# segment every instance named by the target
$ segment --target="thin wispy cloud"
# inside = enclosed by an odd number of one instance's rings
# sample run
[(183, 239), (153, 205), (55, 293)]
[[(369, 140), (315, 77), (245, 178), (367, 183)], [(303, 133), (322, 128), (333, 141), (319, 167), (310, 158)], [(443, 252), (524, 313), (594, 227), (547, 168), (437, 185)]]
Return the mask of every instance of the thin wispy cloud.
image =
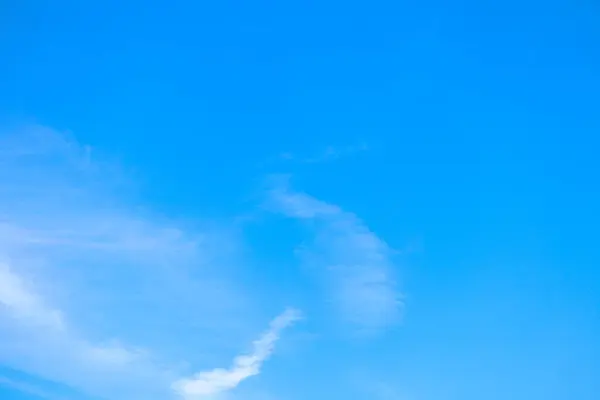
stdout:
[(176, 223), (140, 207), (134, 195), (125, 194), (130, 188), (123, 172), (113, 164), (95, 159), (93, 149), (80, 145), (68, 136), (44, 127), (27, 125), (0, 134), (0, 362), (45, 378), (62, 382), (92, 394), (114, 399), (129, 398), (163, 399), (173, 397), (170, 384), (179, 377), (180, 363), (193, 362), (196, 357), (184, 358), (189, 347), (171, 337), (187, 338), (202, 335), (202, 343), (191, 340), (199, 354), (230, 346), (227, 337), (238, 337), (249, 310), (249, 303), (240, 287), (220, 274), (218, 248), (233, 248), (224, 232), (185, 230)]
[(22, 323), (42, 329), (49, 329), (55, 331), (64, 331), (65, 325), (62, 314), (59, 310), (49, 308), (39, 296), (25, 287), (26, 284), (21, 277), (14, 273), (7, 264), (0, 263), (0, 302), (11, 317)]
[[(1, 264), (0, 269), (0, 307), (4, 315), (0, 322), (3, 329), (1, 336), (0, 355), (4, 362), (29, 371), (85, 389), (103, 391), (92, 378), (99, 373), (103, 374), (102, 386), (118, 385), (124, 374), (133, 381), (147, 375), (157, 379), (167, 379), (167, 375), (150, 362), (145, 351), (123, 345), (115, 341), (104, 343), (91, 341), (79, 335), (77, 331), (66, 319), (63, 312), (49, 304), (48, 300), (35, 291), (33, 285), (15, 272), (6, 264)], [(127, 384), (131, 382), (121, 382)]]
[(314, 230), (314, 242), (301, 250), (306, 262), (322, 270), (325, 274), (329, 295), (338, 310), (345, 319), (363, 330), (377, 330), (397, 322), (400, 316), (402, 305), (401, 296), (394, 277), (394, 266), (390, 259), (391, 251), (387, 244), (373, 232), (355, 215), (342, 209), (338, 206), (326, 203), (302, 192), (295, 192), (284, 182), (279, 181), (269, 192), (268, 205), (270, 209), (300, 220), (309, 220)]
[(272, 321), (268, 330), (257, 340), (253, 344), (253, 349), (251, 353), (234, 358), (233, 365), (228, 369), (219, 368), (199, 373), (190, 378), (182, 379), (174, 383), (173, 389), (186, 400), (192, 400), (217, 399), (222, 394), (236, 387), (244, 380), (259, 374), (262, 365), (272, 354), (275, 343), (279, 338), (281, 331), (300, 318), (300, 313), (293, 309), (288, 309)]

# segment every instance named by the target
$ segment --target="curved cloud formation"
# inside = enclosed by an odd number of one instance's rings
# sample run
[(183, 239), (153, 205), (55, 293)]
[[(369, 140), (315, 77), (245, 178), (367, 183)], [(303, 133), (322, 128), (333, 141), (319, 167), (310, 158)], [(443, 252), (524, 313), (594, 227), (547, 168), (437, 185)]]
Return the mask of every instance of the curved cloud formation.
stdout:
[(304, 193), (291, 190), (285, 183), (279, 182), (269, 193), (269, 202), (271, 209), (292, 218), (313, 222), (315, 241), (305, 249), (311, 264), (322, 267), (329, 294), (342, 317), (362, 330), (371, 331), (387, 327), (399, 319), (402, 306), (402, 294), (397, 290), (393, 272), (394, 266), (390, 259), (391, 250), (386, 243), (373, 232), (355, 215), (342, 209), (336, 205), (327, 203)]
[(269, 329), (257, 340), (253, 344), (253, 351), (249, 354), (236, 357), (231, 368), (227, 369), (218, 368), (210, 371), (201, 372), (192, 377), (176, 381), (173, 385), (173, 389), (186, 400), (214, 399), (217, 395), (234, 388), (242, 381), (252, 376), (259, 374), (263, 362), (269, 358), (273, 351), (275, 343), (278, 339), (281, 331), (300, 318), (299, 310), (288, 309), (272, 321)]

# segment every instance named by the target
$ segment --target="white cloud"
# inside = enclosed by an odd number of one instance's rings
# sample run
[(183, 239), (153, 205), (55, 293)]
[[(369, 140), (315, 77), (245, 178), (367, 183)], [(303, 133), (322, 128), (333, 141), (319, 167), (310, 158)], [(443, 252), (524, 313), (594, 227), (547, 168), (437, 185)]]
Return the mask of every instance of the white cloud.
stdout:
[(397, 321), (402, 307), (401, 296), (397, 289), (388, 245), (373, 232), (356, 216), (335, 205), (329, 204), (303, 193), (290, 190), (286, 184), (280, 181), (270, 192), (268, 205), (271, 209), (297, 219), (313, 221), (315, 230), (315, 242), (303, 252), (309, 263), (327, 270), (326, 276), (332, 299), (345, 319), (364, 330), (371, 330), (385, 327)]
[(300, 318), (299, 312), (293, 309), (288, 309), (271, 322), (269, 330), (253, 343), (253, 351), (247, 355), (242, 355), (235, 358), (232, 366), (228, 369), (224, 369), (220, 368), (209, 371), (201, 372), (190, 378), (179, 380), (173, 384), (174, 390), (182, 397), (187, 400), (192, 400), (215, 399), (217, 395), (221, 394), (236, 387), (239, 383), (248, 378), (259, 374), (263, 362), (268, 359), (273, 351), (274, 346), (279, 337), (281, 331)]
[[(62, 311), (54, 307), (36, 291), (32, 284), (13, 271), (8, 264), (0, 264), (0, 314), (3, 330), (1, 335), (0, 359), (5, 363), (48, 378), (64, 382), (80, 388), (89, 389), (100, 394), (109, 394), (101, 387), (118, 385), (122, 379), (135, 379), (148, 374), (157, 380), (164, 374), (163, 381), (167, 381), (166, 372), (158, 370), (147, 358), (144, 351), (123, 346), (116, 342), (104, 343), (94, 343), (80, 336), (74, 328), (67, 321)], [(93, 376), (103, 373), (102, 382), (98, 382)]]
[(163, 399), (172, 396), (170, 384), (178, 375), (176, 368), (162, 366), (164, 359), (194, 362), (197, 358), (184, 359), (191, 343), (200, 354), (230, 347), (228, 339), (240, 336), (251, 307), (242, 290), (221, 273), (224, 255), (219, 249), (232, 249), (231, 238), (219, 230), (192, 230), (141, 207), (124, 172), (115, 165), (96, 158), (93, 149), (78, 144), (67, 135), (39, 126), (25, 126), (17, 129), (0, 131), (0, 363), (70, 385), (90, 393), (114, 399), (128, 398)]
[(32, 325), (38, 328), (60, 331), (64, 330), (64, 322), (62, 314), (59, 310), (48, 308), (44, 303), (35, 293), (28, 290), (24, 281), (10, 269), (8, 265), (4, 263), (0, 263), (0, 305), (4, 307), (13, 317), (23, 323)]

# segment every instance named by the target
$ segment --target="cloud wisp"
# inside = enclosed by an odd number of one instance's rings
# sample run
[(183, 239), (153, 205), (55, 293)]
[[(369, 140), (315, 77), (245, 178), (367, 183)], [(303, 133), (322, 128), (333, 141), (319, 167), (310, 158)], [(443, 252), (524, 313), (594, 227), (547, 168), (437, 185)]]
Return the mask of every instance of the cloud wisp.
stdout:
[[(174, 360), (176, 366), (183, 361), (193, 363), (194, 359), (187, 359), (187, 345), (192, 342), (199, 353), (228, 348), (226, 337), (243, 325), (250, 306), (241, 288), (219, 273), (219, 265), (212, 265), (221, 255), (212, 249), (233, 248), (229, 237), (221, 232), (185, 230), (176, 223), (140, 207), (123, 172), (113, 164), (95, 159), (92, 148), (80, 145), (66, 135), (45, 127), (28, 125), (0, 132), (0, 362), (50, 380), (61, 382), (90, 394), (116, 399), (142, 398), (149, 399), (165, 399), (173, 396), (170, 385), (179, 375), (177, 367), (166, 366), (164, 360)], [(201, 334), (204, 341), (191, 340)], [(169, 340), (175, 336), (183, 340)]]
[(384, 328), (398, 321), (401, 313), (402, 305), (401, 297), (394, 278), (394, 266), (390, 259), (391, 250), (386, 243), (373, 232), (356, 216), (335, 205), (329, 204), (304, 193), (291, 190), (286, 184), (278, 184), (269, 191), (268, 205), (270, 209), (296, 219), (313, 222), (314, 240), (312, 244), (303, 249), (301, 253), (310, 265), (325, 271), (326, 286), (335, 306), (345, 320), (353, 324), (361, 330), (370, 331)]
[(157, 379), (164, 373), (152, 364), (143, 350), (124, 346), (115, 341), (105, 343), (93, 342), (81, 337), (65, 317), (63, 311), (50, 305), (49, 301), (35, 291), (33, 285), (17, 273), (7, 264), (0, 264), (0, 325), (4, 328), (1, 337), (0, 353), (1, 359), (12, 366), (81, 388), (103, 393), (102, 388), (92, 379), (95, 374), (103, 374), (102, 386), (120, 385), (121, 375), (125, 374), (132, 382), (144, 375), (148, 375)]
[(268, 330), (257, 340), (253, 344), (253, 349), (250, 354), (242, 355), (235, 358), (232, 366), (228, 369), (219, 368), (198, 373), (192, 377), (179, 380), (173, 384), (173, 390), (186, 400), (196, 400), (215, 399), (220, 395), (234, 388), (244, 380), (260, 373), (261, 366), (271, 355), (282, 330), (298, 320), (301, 316), (297, 310), (288, 309), (272, 321)]
[(10, 313), (11, 317), (22, 323), (37, 327), (36, 328), (54, 331), (65, 331), (65, 325), (62, 313), (58, 310), (49, 308), (41, 298), (34, 292), (32, 292), (26, 288), (26, 284), (21, 277), (14, 273), (8, 265), (4, 263), (0, 263), (0, 304)]

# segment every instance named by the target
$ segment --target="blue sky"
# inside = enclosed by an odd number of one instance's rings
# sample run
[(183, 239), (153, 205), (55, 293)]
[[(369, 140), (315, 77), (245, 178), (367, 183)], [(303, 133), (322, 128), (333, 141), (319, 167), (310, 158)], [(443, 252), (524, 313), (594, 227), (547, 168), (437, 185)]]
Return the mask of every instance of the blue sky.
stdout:
[(543, 1), (459, 2), (325, 1), (318, 2), (66, 1), (24, 1), (1, 5), (0, 64), (0, 398), (10, 400), (150, 399), (164, 400), (298, 400), (302, 399), (397, 400), (597, 399), (600, 394), (600, 257), (597, 244), (600, 219), (599, 151), (600, 113), (600, 9), (592, 2)]

